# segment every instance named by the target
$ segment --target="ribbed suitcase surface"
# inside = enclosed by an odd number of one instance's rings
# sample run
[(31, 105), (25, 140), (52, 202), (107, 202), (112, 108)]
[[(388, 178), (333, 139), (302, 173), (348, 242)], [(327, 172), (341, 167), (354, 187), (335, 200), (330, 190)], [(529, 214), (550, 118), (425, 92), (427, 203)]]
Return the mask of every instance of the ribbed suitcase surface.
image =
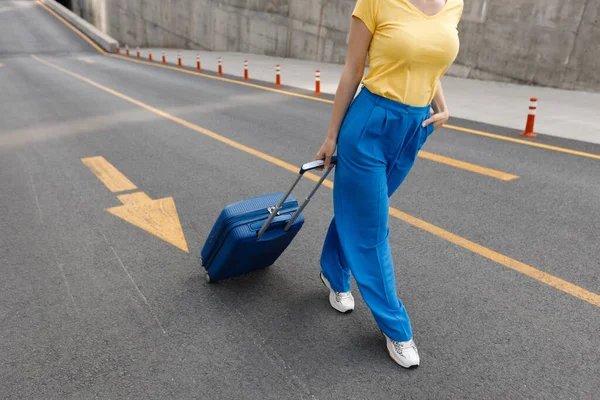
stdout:
[[(201, 251), (202, 264), (207, 272), (207, 277), (209, 281), (221, 280), (271, 266), (288, 246), (295, 237), (304, 223), (304, 216), (302, 212), (316, 191), (332, 169), (328, 167), (325, 172), (312, 191), (300, 206), (291, 193), (305, 172), (325, 166), (321, 159), (303, 165), (292, 187), (285, 193), (274, 193), (260, 196), (228, 205), (220, 213)], [(332, 155), (331, 160), (333, 166), (337, 161), (337, 157)]]
[(288, 196), (280, 211), (261, 238), (257, 241), (257, 233), (269, 216), (268, 208), (273, 206), (279, 202), (285, 194), (284, 192), (265, 195), (231, 204), (223, 209), (211, 231), (201, 252), (202, 264), (212, 280), (221, 280), (271, 266), (294, 238), (304, 222), (304, 215), (300, 215), (287, 232), (282, 231), (284, 227), (298, 207), (298, 203), (292, 194)]

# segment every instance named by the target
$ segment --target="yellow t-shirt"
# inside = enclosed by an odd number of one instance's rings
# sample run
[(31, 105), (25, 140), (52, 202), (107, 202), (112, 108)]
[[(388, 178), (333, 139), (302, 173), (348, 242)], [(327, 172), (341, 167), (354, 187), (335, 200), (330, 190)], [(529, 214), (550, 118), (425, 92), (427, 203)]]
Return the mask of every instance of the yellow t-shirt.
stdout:
[(431, 102), (435, 94), (436, 83), (443, 76), (458, 54), (459, 40), (457, 27), (463, 11), (463, 0), (447, 0), (442, 10), (429, 17), (408, 0), (358, 0), (352, 15), (362, 20), (373, 34), (372, 40), (368, 51), (370, 71), (363, 81), (364, 86), (375, 94), (414, 106), (426, 106)]

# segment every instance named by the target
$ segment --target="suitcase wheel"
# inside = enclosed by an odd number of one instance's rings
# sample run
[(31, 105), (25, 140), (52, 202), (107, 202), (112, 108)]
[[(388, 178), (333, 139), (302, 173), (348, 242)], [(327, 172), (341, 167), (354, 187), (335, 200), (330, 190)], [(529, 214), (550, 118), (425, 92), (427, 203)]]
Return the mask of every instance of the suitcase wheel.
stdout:
[(205, 279), (207, 283), (211, 283), (212, 282), (209, 274), (207, 272), (205, 275)]

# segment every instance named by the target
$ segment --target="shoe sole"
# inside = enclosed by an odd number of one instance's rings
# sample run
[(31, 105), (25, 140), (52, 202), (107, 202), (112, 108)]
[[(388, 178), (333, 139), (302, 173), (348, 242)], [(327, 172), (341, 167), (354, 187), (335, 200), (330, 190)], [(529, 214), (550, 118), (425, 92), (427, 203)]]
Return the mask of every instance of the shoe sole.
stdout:
[(418, 368), (420, 364), (416, 364), (408, 366), (406, 366), (401, 363), (394, 358), (391, 353), (388, 347), (386, 346), (387, 351), (389, 356), (392, 360), (393, 362), (402, 367), (406, 369), (416, 369)]
[[(341, 311), (333, 306), (331, 303), (331, 300), (329, 300), (332, 307), (332, 308), (340, 313), (344, 314), (348, 314), (352, 312), (355, 309), (350, 309), (345, 311)], [(325, 287), (329, 289), (331, 291), (332, 290), (329, 285), (328, 286), (326, 282), (323, 278), (323, 276), (324, 275), (320, 274), (320, 278)], [(330, 291), (330, 295), (330, 297), (332, 293)]]

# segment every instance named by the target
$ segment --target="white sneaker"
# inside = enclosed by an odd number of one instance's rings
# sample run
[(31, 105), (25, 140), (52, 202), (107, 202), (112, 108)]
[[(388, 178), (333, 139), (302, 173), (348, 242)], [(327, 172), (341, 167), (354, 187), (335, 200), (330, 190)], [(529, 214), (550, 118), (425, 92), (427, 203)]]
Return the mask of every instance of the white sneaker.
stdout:
[(329, 300), (332, 307), (338, 311), (342, 313), (346, 313), (350, 312), (354, 310), (354, 299), (351, 292), (337, 292), (332, 289), (328, 281), (321, 272), (320, 277), (323, 283), (330, 291)]
[(392, 340), (384, 334), (388, 352), (393, 361), (405, 368), (412, 368), (417, 367), (420, 363), (420, 359), (417, 348), (413, 340), (401, 342), (394, 341)]

